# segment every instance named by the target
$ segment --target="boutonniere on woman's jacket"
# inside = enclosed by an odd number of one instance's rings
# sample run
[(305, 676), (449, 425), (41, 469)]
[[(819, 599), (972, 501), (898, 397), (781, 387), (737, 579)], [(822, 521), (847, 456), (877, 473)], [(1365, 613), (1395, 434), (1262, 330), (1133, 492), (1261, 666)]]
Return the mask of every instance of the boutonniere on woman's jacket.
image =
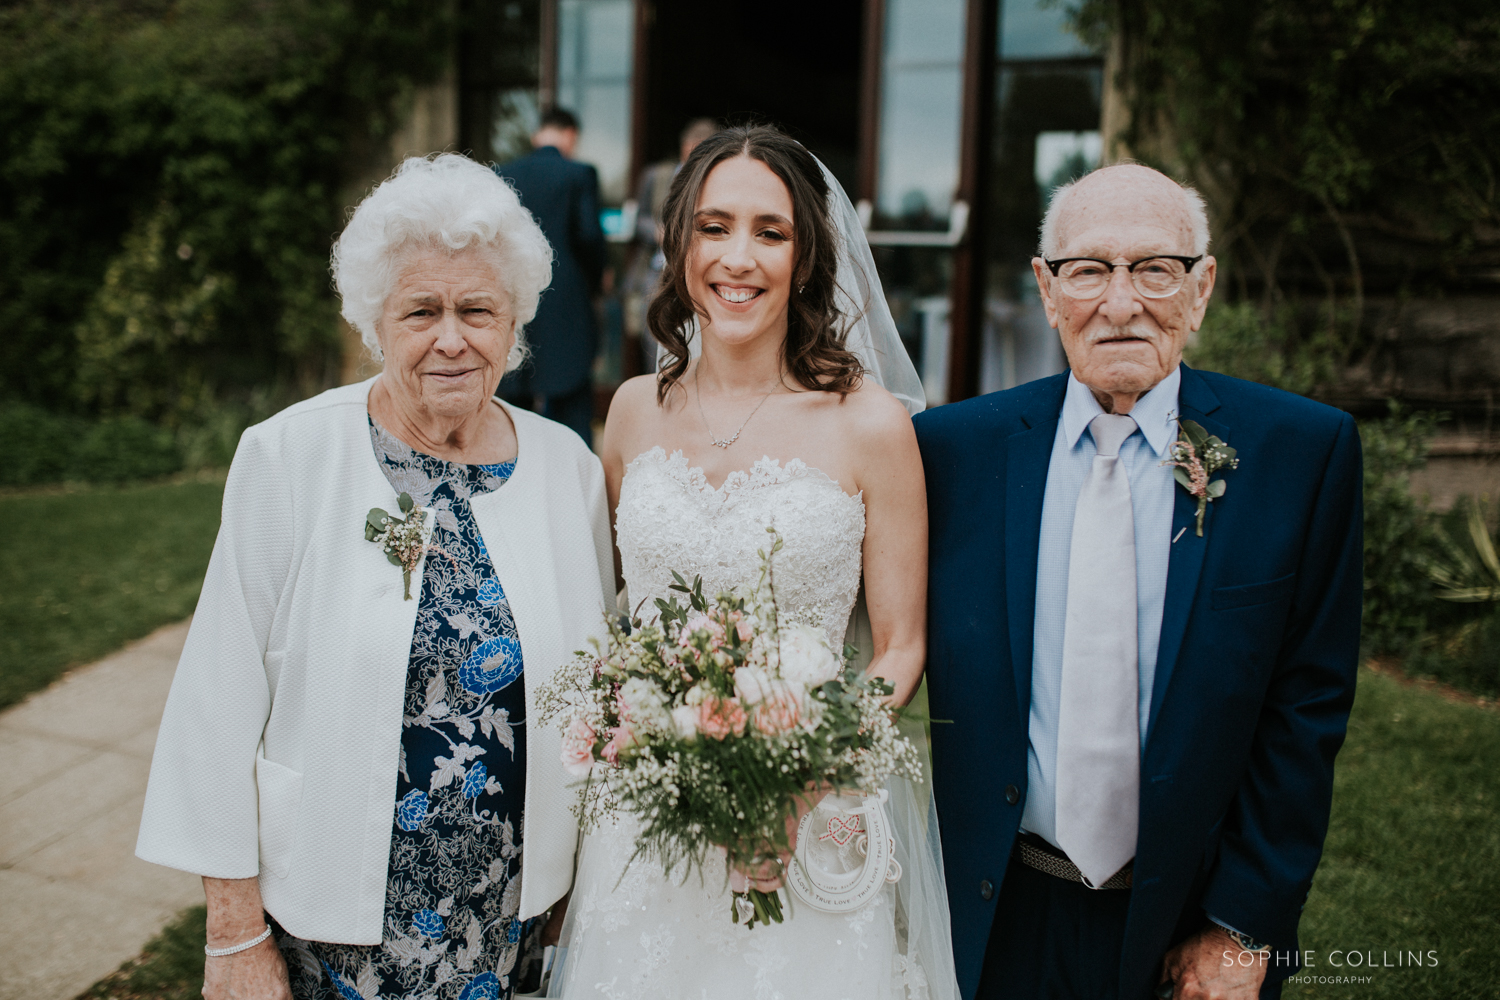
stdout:
[(1220, 469), (1236, 469), (1239, 463), (1235, 450), (1216, 436), (1211, 435), (1199, 424), (1190, 420), (1179, 421), (1179, 436), (1169, 450), (1169, 457), (1161, 464), (1174, 466), (1173, 476), (1197, 501), (1196, 535), (1202, 537), (1204, 519), (1208, 503), (1223, 496), (1227, 486), (1224, 479), (1210, 480), (1211, 476)]
[(366, 540), (379, 543), (390, 562), (402, 568), (405, 600), (411, 600), (410, 588), (411, 574), (420, 562), (426, 549), (426, 510), (417, 506), (409, 494), (402, 491), (398, 498), (398, 505), (405, 518), (397, 517), (380, 508), (371, 508), (365, 521), (364, 530)]

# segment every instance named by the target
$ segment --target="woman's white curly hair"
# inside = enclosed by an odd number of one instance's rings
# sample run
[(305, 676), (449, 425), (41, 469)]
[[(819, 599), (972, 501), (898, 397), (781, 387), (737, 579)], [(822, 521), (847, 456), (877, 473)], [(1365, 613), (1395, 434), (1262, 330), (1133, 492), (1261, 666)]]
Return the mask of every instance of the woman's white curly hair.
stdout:
[(364, 344), (378, 361), (382, 356), (375, 326), (405, 260), (416, 251), (443, 248), (452, 253), (472, 249), (484, 256), (498, 274), (515, 320), (516, 343), (508, 359), (507, 371), (516, 368), (527, 356), (522, 327), (534, 318), (540, 295), (551, 281), (553, 251), (531, 214), (522, 206), (516, 192), (491, 169), (458, 154), (446, 153), (427, 158), (409, 157), (359, 204), (332, 250), (331, 267), (334, 282), (342, 301), (342, 316), (360, 332)]

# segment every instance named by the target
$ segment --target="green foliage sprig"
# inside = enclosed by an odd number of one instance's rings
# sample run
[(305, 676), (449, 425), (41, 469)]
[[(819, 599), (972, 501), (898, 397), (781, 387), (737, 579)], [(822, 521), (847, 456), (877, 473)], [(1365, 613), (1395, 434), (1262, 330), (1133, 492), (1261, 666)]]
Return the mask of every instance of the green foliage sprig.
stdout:
[(417, 506), (409, 494), (403, 491), (398, 497), (398, 505), (405, 518), (398, 517), (380, 508), (373, 508), (368, 512), (364, 526), (365, 540), (380, 544), (390, 563), (401, 568), (404, 587), (404, 600), (411, 600), (410, 584), (412, 572), (416, 569), (427, 549), (426, 510)]
[(1194, 421), (1182, 419), (1179, 423), (1179, 437), (1170, 448), (1168, 458), (1160, 464), (1172, 466), (1175, 481), (1197, 500), (1196, 523), (1196, 535), (1202, 538), (1204, 520), (1208, 504), (1224, 495), (1228, 486), (1223, 479), (1213, 480), (1211, 475), (1222, 469), (1236, 469), (1239, 463), (1236, 450)]

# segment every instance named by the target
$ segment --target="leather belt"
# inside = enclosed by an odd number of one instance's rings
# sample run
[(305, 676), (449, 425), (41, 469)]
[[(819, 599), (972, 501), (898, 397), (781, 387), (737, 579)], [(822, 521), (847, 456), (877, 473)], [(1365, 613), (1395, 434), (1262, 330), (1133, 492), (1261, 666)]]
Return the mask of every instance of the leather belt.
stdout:
[[(1079, 869), (1068, 858), (1032, 845), (1024, 835), (1017, 840), (1018, 856), (1023, 863), (1041, 872), (1066, 880), (1089, 885)], [(1132, 886), (1133, 863), (1129, 863), (1100, 886), (1090, 888), (1109, 889), (1128, 889)]]

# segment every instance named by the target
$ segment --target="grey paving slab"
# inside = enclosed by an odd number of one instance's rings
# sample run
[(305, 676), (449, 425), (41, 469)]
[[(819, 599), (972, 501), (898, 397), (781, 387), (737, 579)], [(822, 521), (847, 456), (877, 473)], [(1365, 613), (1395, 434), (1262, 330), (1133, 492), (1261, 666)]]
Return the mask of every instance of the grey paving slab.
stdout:
[(96, 750), (61, 736), (10, 730), (0, 727), (0, 760), (5, 760), (5, 766), (0, 769), (0, 805), (7, 803), (18, 796), (47, 782), (83, 758), (98, 754)]
[(83, 823), (17, 863), (14, 868), (55, 881), (66, 881), (124, 900), (137, 900), (145, 904), (176, 909), (182, 907), (184, 898), (194, 903), (201, 894), (201, 880), (198, 876), (141, 861), (133, 855), (144, 796), (141, 792)]
[(6, 903), (0, 907), (0, 1000), (69, 1000), (133, 956), (180, 908), (122, 898), (65, 880), (51, 880), (25, 871), (0, 870), (0, 896)]
[(187, 630), (187, 622), (169, 626), (91, 666), (72, 671), (60, 681), (0, 715), (0, 829), (0, 996), (0, 1000), (69, 1000), (132, 957), (180, 910), (203, 901), (198, 877), (142, 862), (133, 853), (156, 729)]

